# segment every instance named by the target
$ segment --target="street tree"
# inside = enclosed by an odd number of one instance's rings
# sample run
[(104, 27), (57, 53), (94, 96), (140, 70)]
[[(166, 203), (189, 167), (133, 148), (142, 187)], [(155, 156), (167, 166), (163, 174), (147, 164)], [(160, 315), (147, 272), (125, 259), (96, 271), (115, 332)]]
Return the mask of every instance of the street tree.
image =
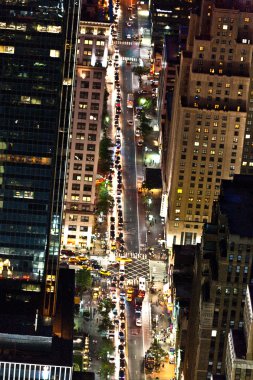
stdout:
[(160, 367), (162, 361), (164, 361), (165, 357), (167, 354), (165, 350), (163, 350), (160, 344), (157, 339), (154, 339), (154, 341), (151, 345), (147, 352), (148, 353), (149, 353), (154, 357), (155, 361), (155, 367)]
[(76, 284), (76, 285), (78, 289), (81, 294), (92, 286), (92, 278), (90, 273), (91, 272), (85, 269), (83, 269), (78, 271), (77, 271), (75, 276)]
[(115, 365), (106, 361), (102, 361), (101, 366), (100, 373), (101, 379), (108, 379), (108, 375), (109, 377), (113, 375), (115, 371)]
[(109, 316), (104, 316), (101, 322), (98, 327), (98, 331), (100, 332), (109, 330), (109, 329), (113, 328), (113, 325), (111, 319), (110, 320)]
[(149, 74), (150, 70), (150, 68), (146, 66), (137, 66), (132, 68), (132, 72), (137, 76), (138, 76), (139, 80), (140, 85), (142, 82), (142, 76), (145, 75)]
[(98, 311), (102, 317), (108, 316), (111, 310), (113, 310), (114, 306), (115, 306), (111, 299), (109, 298), (105, 298), (101, 300), (98, 307)]
[(100, 356), (102, 360), (107, 360), (108, 353), (110, 354), (114, 352), (114, 348), (115, 348), (113, 344), (112, 340), (106, 338), (102, 338), (101, 345), (100, 343), (99, 350), (99, 356)]

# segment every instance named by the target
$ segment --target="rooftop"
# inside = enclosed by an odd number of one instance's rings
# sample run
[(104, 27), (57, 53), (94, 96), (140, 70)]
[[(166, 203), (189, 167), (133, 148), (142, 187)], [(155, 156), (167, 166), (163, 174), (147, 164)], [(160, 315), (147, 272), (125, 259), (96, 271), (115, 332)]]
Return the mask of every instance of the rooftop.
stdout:
[(247, 350), (246, 348), (246, 344), (244, 334), (245, 333), (241, 330), (231, 330), (234, 348), (237, 360), (238, 359), (245, 359), (246, 357)]
[(253, 237), (253, 176), (241, 175), (236, 175), (232, 181), (228, 180), (223, 180), (221, 187), (221, 193), (219, 199), (219, 205), (221, 213), (226, 215), (228, 220), (228, 225), (230, 233), (239, 235), (242, 237)]
[(112, 5), (104, 6), (102, 4), (99, 0), (82, 0), (81, 16), (81, 20), (84, 21), (91, 21), (96, 22), (109, 23), (113, 21), (112, 16), (113, 18)]
[(248, 285), (249, 292), (251, 304), (251, 308), (253, 309), (253, 285)]

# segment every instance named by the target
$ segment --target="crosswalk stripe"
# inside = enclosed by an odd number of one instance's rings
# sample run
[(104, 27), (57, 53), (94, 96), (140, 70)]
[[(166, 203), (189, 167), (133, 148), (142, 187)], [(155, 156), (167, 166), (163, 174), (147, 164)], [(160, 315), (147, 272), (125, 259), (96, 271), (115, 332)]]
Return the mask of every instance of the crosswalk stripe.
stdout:
[(133, 62), (137, 62), (140, 60), (138, 58), (132, 57), (121, 57), (123, 61), (131, 60), (129, 61)]
[(114, 45), (131, 45), (134, 43), (131, 41), (125, 41), (119, 40), (121, 41), (117, 40), (119, 41), (114, 41)]

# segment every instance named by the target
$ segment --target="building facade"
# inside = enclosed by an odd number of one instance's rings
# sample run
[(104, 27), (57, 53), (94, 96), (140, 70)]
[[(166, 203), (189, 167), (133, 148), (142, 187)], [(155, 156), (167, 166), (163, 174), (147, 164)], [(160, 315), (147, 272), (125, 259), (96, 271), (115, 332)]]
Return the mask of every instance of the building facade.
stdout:
[[(46, 283), (45, 311), (50, 314), (51, 300), (55, 295), (56, 269), (59, 255), (66, 162), (72, 99), (72, 89), (76, 48), (76, 33), (79, 14), (79, 3), (73, 0), (66, 0), (62, 2), (54, 1), (50, 7), (43, 1), (7, 1), (1, 0), (0, 5), (1, 56), (0, 71), (1, 80), (0, 93), (1, 110), (0, 115), (1, 132), (0, 175), (0, 264), (2, 278), (19, 280), (14, 283), (22, 289), (22, 282), (32, 281), (38, 283), (38, 291), (44, 292), (44, 281)], [(0, 285), (4, 287), (4, 280)]]
[(228, 338), (226, 352), (226, 368), (225, 366), (226, 378), (228, 380), (253, 380), (253, 346), (252, 342), (253, 336), (253, 298), (253, 290), (252, 285), (248, 285), (246, 293), (244, 311), (244, 330), (230, 330)]
[(219, 196), (221, 179), (231, 179), (236, 174), (240, 173), (247, 112), (249, 107), (248, 96), (249, 91), (252, 60), (252, 46), (253, 36), (251, 22), (253, 15), (253, 2), (246, 3), (242, 1), (232, 2), (203, 0), (200, 13), (196, 12), (191, 14), (187, 45), (181, 56), (181, 64), (177, 71), (172, 110), (172, 118), (168, 141), (168, 165), (166, 173), (168, 186), (167, 190), (169, 197), (167, 235), (167, 243), (169, 247), (174, 243), (181, 244), (195, 244), (200, 241), (203, 223), (210, 221), (213, 201)]
[(72, 117), (71, 142), (68, 163), (68, 171), (65, 195), (64, 218), (64, 228), (62, 238), (62, 246), (69, 248), (83, 249), (91, 247), (93, 230), (95, 221), (95, 198), (98, 162), (99, 156), (99, 147), (101, 136), (101, 127), (104, 104), (105, 82), (108, 54), (108, 46), (110, 35), (110, 24), (107, 22), (81, 21), (79, 30), (76, 73), (74, 107)]
[(184, 367), (184, 379), (197, 380), (211, 379), (215, 375), (224, 375), (226, 366), (226, 350), (230, 329), (242, 331), (245, 323), (244, 312), (245, 299), (248, 284), (252, 283), (253, 276), (252, 267), (253, 238), (252, 229), (252, 217), (253, 201), (251, 190), (253, 183), (253, 177), (239, 175), (234, 177), (233, 181), (222, 181), (221, 194), (218, 201), (215, 205), (211, 223), (207, 223), (204, 228), (201, 245), (201, 254), (196, 271), (198, 278), (194, 280), (195, 286), (193, 293), (193, 302), (195, 308), (191, 308), (189, 322), (188, 342), (185, 354)]

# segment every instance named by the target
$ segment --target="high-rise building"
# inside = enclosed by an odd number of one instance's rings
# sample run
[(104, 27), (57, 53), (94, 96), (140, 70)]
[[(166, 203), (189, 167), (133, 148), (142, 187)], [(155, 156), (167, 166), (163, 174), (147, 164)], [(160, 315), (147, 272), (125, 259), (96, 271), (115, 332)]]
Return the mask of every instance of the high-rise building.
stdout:
[(66, 184), (64, 218), (64, 229), (62, 237), (62, 243), (64, 247), (81, 249), (90, 248), (94, 231), (95, 217), (95, 196), (101, 132), (102, 119), (104, 108), (105, 82), (107, 64), (108, 60), (108, 46), (110, 35), (110, 25), (109, 21), (105, 16), (102, 22), (99, 8), (92, 12), (91, 3), (89, 6), (90, 12), (82, 12), (86, 20), (81, 20), (79, 29), (76, 74), (74, 104), (72, 118), (71, 141), (71, 145), (68, 162), (68, 179)]
[(243, 321), (244, 323), (244, 328), (240, 330), (230, 330), (228, 338), (227, 346), (226, 351), (226, 366), (225, 371), (227, 380), (239, 380), (243, 379), (248, 380), (253, 380), (253, 346), (252, 342), (253, 336), (253, 286), (249, 285), (246, 292)]
[[(66, 286), (73, 284), (73, 273), (67, 272), (61, 277), (62, 271), (58, 269), (67, 152), (72, 101), (72, 87), (74, 74), (76, 47), (76, 35), (79, 18), (79, 0), (54, 0), (49, 2), (42, 0), (0, 0), (0, 128), (0, 266), (0, 379), (48, 379), (54, 374), (55, 378), (70, 379), (72, 374), (71, 361), (71, 324), (63, 321), (62, 312), (71, 313), (71, 286)], [(57, 302), (56, 295), (64, 287), (65, 298)], [(60, 342), (63, 336), (68, 340), (67, 344), (69, 348), (64, 350), (64, 342)], [(58, 325), (54, 327), (52, 317), (56, 317)], [(63, 283), (58, 282), (58, 277), (64, 278)], [(69, 357), (64, 361), (65, 353)], [(68, 308), (65, 299), (69, 302)]]
[[(252, 227), (253, 219), (253, 199), (252, 194), (253, 176), (236, 175), (232, 181), (228, 180), (222, 180), (220, 200), (214, 204), (212, 219), (211, 223), (205, 224), (200, 249), (200, 254), (197, 258), (193, 291), (189, 317), (188, 332), (188, 338), (184, 358), (184, 379), (189, 380), (199, 380), (210, 379), (215, 375), (224, 375), (226, 365), (226, 349), (230, 330), (238, 329), (242, 331), (245, 320), (243, 312), (248, 284), (252, 284), (253, 276), (252, 266), (253, 262), (252, 254), (253, 250), (253, 232)], [(237, 377), (241, 379), (246, 377)]]
[(179, 32), (179, 29), (183, 27), (187, 28), (189, 21), (190, 15), (190, 11), (193, 6), (192, 0), (151, 0), (150, 5), (151, 29), (152, 38), (152, 42), (154, 46), (154, 51), (162, 53), (164, 35), (178, 36)]
[(174, 93), (171, 122), (168, 141), (168, 165), (166, 174), (167, 190), (169, 198), (168, 211), (167, 240), (170, 247), (173, 243), (182, 244), (194, 244), (200, 240), (203, 223), (210, 221), (213, 200), (217, 199), (220, 191), (220, 185), (221, 179), (230, 179), (236, 174), (240, 173), (247, 112), (250, 106), (248, 99), (252, 61), (253, 33), (251, 26), (251, 21), (253, 17), (253, 1), (215, 1), (203, 0), (200, 13), (196, 12), (191, 14), (187, 45), (186, 49), (181, 55), (181, 64), (178, 68)]

